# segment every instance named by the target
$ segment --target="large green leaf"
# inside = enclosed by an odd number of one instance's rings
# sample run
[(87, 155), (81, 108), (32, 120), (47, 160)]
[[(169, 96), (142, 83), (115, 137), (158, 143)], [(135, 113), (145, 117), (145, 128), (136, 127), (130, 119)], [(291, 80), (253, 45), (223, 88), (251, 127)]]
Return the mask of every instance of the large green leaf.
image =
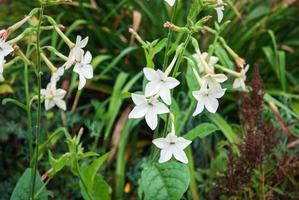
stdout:
[(108, 184), (106, 182), (101, 175), (97, 174), (97, 172), (105, 161), (109, 156), (109, 153), (107, 153), (95, 160), (89, 165), (84, 164), (80, 167), (80, 171), (82, 178), (84, 182), (80, 181), (81, 193), (84, 199), (87, 200), (98, 200), (96, 199), (105, 200), (110, 200), (110, 188)]
[(203, 138), (220, 129), (213, 124), (209, 123), (202, 123), (186, 133), (184, 137), (185, 138), (189, 140), (193, 140), (197, 138), (197, 137), (202, 138)]
[[(11, 196), (11, 200), (26, 200), (30, 199), (30, 189), (31, 175), (31, 171), (33, 171), (29, 168), (28, 167), (18, 181), (15, 187)], [(37, 171), (35, 183), (35, 192), (37, 192), (42, 188), (44, 184), (41, 179), (40, 175)], [(44, 187), (36, 198), (36, 200), (47, 200), (49, 195), (49, 193)]]
[(181, 199), (183, 195), (187, 190), (189, 185), (190, 179), (189, 171), (187, 165), (174, 161), (170, 161), (162, 164), (156, 163), (150, 163), (145, 165), (143, 170), (141, 179), (140, 184), (141, 189), (144, 194), (144, 200), (177, 200)]

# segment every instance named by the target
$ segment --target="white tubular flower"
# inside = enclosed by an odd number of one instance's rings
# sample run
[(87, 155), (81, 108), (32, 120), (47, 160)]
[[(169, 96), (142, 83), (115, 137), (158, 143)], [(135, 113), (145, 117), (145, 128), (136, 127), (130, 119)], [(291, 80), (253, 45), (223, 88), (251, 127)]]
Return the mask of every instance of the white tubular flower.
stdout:
[(151, 142), (160, 149), (161, 149), (159, 161), (159, 163), (163, 163), (168, 161), (174, 156), (176, 160), (186, 164), (188, 163), (188, 159), (184, 151), (184, 149), (190, 145), (192, 141), (184, 139), (183, 137), (178, 137), (174, 134), (173, 133), (169, 133), (166, 137), (167, 138), (159, 138), (155, 139)]
[(176, 0), (165, 0), (171, 7), (174, 6)]
[(197, 106), (193, 114), (193, 116), (195, 116), (201, 113), (204, 109), (205, 107), (209, 112), (213, 113), (216, 113), (217, 110), (219, 105), (218, 99), (222, 97), (225, 93), (226, 89), (222, 89), (221, 87), (212, 87), (208, 88), (206, 85), (199, 90), (197, 91), (193, 91), (192, 93), (196, 100), (198, 101)]
[(76, 43), (74, 47), (70, 50), (70, 53), (66, 62), (63, 66), (66, 69), (70, 68), (75, 62), (80, 62), (82, 60), (84, 53), (84, 52), (83, 48), (86, 47), (86, 46), (88, 42), (88, 37), (87, 37), (82, 40), (82, 37), (78, 35), (76, 39)]
[[(215, 56), (211, 56), (209, 60), (208, 65), (211, 69), (213, 72), (214, 70), (214, 66), (217, 62), (218, 64), (219, 58)], [(201, 63), (199, 54), (197, 53), (196, 53), (192, 55), (195, 60), (197, 63), (201, 71), (204, 71), (204, 68)], [(202, 55), (203, 59), (207, 62), (208, 54), (207, 52), (203, 52)]]
[(171, 94), (170, 90), (174, 88), (180, 84), (180, 82), (176, 79), (172, 77), (168, 77), (167, 74), (158, 69), (159, 70), (155, 70), (150, 68), (144, 68), (143, 71), (145, 75), (145, 76), (149, 82), (146, 86), (145, 89), (145, 96), (148, 97), (158, 94), (161, 98), (167, 105), (171, 105)]
[(3, 59), (1, 60), (0, 58), (0, 82), (3, 82), (5, 80), (3, 74), (4, 69), (4, 65), (6, 61)]
[(247, 64), (245, 68), (241, 69), (240, 76), (234, 80), (233, 84), (233, 88), (236, 89), (241, 88), (242, 90), (246, 90), (246, 87), (245, 82), (247, 78), (246, 73), (247, 73), (249, 69), (249, 65), (248, 66)]
[(3, 40), (0, 39), (0, 60), (4, 60), (4, 58), (12, 52), (14, 51), (13, 47), (9, 44)]
[(64, 67), (59, 67), (61, 68), (58, 68), (56, 72), (53, 73), (51, 77), (51, 82), (50, 80), (51, 84), (56, 85), (56, 84), (60, 79), (60, 77), (62, 77), (64, 73)]
[[(219, 6), (221, 7), (216, 7), (215, 9), (217, 13), (218, 23), (220, 23), (223, 19), (224, 13), (223, 15), (224, 8), (225, 10), (224, 6)], [(223, 4), (223, 1), (221, 0), (217, 0), (217, 4), (219, 5)]]
[(86, 79), (92, 79), (93, 77), (93, 68), (91, 64), (92, 56), (90, 52), (88, 51), (87, 51), (83, 58), (81, 62), (76, 64), (73, 71), (79, 74), (79, 84), (78, 89), (80, 90), (84, 87), (86, 83)]
[(137, 119), (145, 117), (146, 122), (151, 129), (153, 130), (157, 127), (158, 121), (158, 115), (161, 114), (169, 113), (169, 109), (162, 103), (157, 100), (157, 98), (153, 97), (149, 99), (147, 99), (144, 95), (132, 94), (132, 99), (136, 106), (134, 108), (130, 113), (129, 116), (130, 119)]
[(45, 109), (48, 110), (52, 108), (56, 105), (58, 107), (63, 110), (66, 110), (66, 104), (64, 100), (63, 99), (66, 94), (66, 91), (62, 89), (56, 89), (56, 86), (49, 83), (46, 89), (42, 89), (41, 91), (41, 95), (44, 96), (45, 100)]
[(222, 74), (208, 74), (203, 77), (203, 79), (204, 83), (210, 87), (210, 88), (215, 87), (221, 87), (220, 83), (222, 83), (226, 81), (228, 79), (226, 75)]

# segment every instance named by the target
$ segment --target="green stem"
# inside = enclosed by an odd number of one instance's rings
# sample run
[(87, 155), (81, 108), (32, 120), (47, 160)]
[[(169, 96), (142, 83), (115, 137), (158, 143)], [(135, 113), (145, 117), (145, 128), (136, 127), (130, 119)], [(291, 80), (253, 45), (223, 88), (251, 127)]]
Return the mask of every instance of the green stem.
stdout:
[[(24, 82), (25, 90), (26, 104), (27, 120), (28, 132), (29, 148), (29, 163), (31, 163), (30, 161), (31, 161), (33, 153), (33, 139), (32, 122), (31, 114), (30, 97), (29, 84), (28, 75), (29, 77), (28, 70), (28, 65), (29, 64), (25, 63), (24, 72)], [(26, 58), (29, 54), (29, 45), (28, 45), (26, 53)], [(32, 167), (31, 165), (30, 167)]]
[(31, 178), (31, 199), (34, 200), (36, 174), (38, 162), (38, 155), (40, 138), (41, 126), (41, 69), (40, 40), (40, 27), (41, 27), (44, 8), (43, 4), (42, 3), (39, 12), (39, 20), (37, 28), (37, 37), (36, 44), (37, 58), (37, 62), (36, 67), (37, 65), (36, 71), (38, 90), (38, 101), (37, 114), (36, 133), (35, 144), (36, 142), (35, 152), (35, 156), (33, 166), (33, 170)]
[[(172, 30), (168, 29), (170, 30), (168, 30), (167, 43), (164, 55), (163, 67), (163, 71), (165, 71), (165, 69), (166, 69), (168, 65), (168, 61), (169, 57), (168, 52), (170, 48), (171, 44), (172, 37), (173, 33)], [(171, 23), (173, 23), (174, 22), (177, 9), (177, 4), (176, 2), (174, 9), (172, 13), (171, 19)]]

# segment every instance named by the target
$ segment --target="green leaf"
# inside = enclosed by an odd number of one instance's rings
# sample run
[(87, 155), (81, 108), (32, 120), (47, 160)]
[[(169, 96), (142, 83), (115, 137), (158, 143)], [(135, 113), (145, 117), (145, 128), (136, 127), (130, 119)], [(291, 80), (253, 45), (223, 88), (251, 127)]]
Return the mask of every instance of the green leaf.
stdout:
[(216, 113), (217, 114), (210, 114), (208, 115), (211, 120), (218, 126), (223, 133), (224, 135), (230, 143), (235, 144), (237, 144), (239, 139), (238, 138), (238, 137), (226, 120), (220, 115)]
[[(28, 167), (18, 181), (14, 189), (11, 197), (10, 200), (26, 200), (30, 199), (30, 190), (31, 172), (32, 170), (29, 168)], [(41, 180), (40, 174), (37, 172), (36, 176), (35, 185), (35, 192), (37, 192), (44, 184)], [(44, 187), (36, 199), (37, 200), (47, 200), (49, 195), (49, 193)]]
[(89, 193), (93, 200), (101, 199), (102, 200), (110, 200), (110, 190), (109, 186), (106, 182), (101, 175), (97, 174), (97, 172), (105, 161), (106, 161), (110, 154), (110, 152), (108, 152), (92, 162), (90, 165), (83, 164), (80, 168), (80, 172), (85, 185), (85, 187), (81, 181), (80, 180), (81, 193), (84, 199), (89, 200), (90, 200), (89, 195), (86, 193)]
[(170, 161), (162, 164), (156, 163), (149, 163), (145, 165), (143, 170), (141, 179), (139, 183), (142, 191), (143, 191), (145, 200), (177, 200), (181, 199), (183, 195), (186, 191), (189, 185), (190, 179), (189, 171), (187, 165), (174, 161)]
[(53, 173), (52, 171), (51, 176), (52, 176), (57, 173), (61, 170), (63, 169), (67, 162), (68, 158), (65, 153), (64, 155), (63, 155), (57, 159), (55, 159), (50, 151), (48, 152), (49, 156), (49, 161), (53, 169)]
[(209, 123), (203, 123), (194, 128), (186, 133), (184, 137), (185, 138), (189, 140), (193, 140), (197, 138), (197, 137), (202, 138), (203, 138), (220, 129), (213, 124)]

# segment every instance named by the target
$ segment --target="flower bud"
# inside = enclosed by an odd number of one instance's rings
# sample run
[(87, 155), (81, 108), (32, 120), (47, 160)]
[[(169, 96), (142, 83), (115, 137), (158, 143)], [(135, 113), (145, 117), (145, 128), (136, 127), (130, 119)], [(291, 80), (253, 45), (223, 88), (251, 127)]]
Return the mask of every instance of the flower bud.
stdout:
[(165, 22), (163, 26), (165, 26), (163, 27), (171, 30), (172, 30), (176, 32), (188, 32), (188, 29), (185, 27), (181, 27), (177, 26), (172, 23), (168, 21), (166, 22)]

